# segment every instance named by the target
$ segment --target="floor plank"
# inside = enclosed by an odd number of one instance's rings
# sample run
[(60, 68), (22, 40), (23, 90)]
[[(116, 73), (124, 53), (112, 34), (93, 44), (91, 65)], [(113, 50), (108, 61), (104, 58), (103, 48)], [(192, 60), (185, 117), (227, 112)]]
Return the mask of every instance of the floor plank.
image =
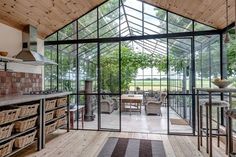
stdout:
[[(207, 157), (208, 155), (205, 150), (205, 140), (203, 137), (203, 142), (204, 144), (200, 151), (197, 150), (197, 136), (180, 136), (160, 134), (143, 133), (129, 132), (116, 132), (94, 131), (71, 131), (67, 133), (63, 130), (59, 130), (48, 137), (47, 143), (45, 148), (39, 152), (35, 151), (35, 146), (33, 145), (30, 147), (15, 155), (15, 157), (66, 157), (96, 157), (109, 137), (135, 138), (138, 139), (161, 140), (163, 142), (167, 157)], [(219, 149), (216, 144), (216, 139), (213, 139), (214, 144), (213, 145), (213, 157), (226, 157), (224, 144), (222, 142)]]

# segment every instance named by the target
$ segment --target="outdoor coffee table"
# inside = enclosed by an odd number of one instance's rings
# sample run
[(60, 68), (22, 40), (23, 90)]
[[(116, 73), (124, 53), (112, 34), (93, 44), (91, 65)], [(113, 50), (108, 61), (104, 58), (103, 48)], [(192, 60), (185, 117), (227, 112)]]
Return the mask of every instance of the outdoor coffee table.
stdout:
[[(131, 112), (140, 112), (141, 115), (141, 106), (143, 102), (143, 95), (135, 94), (124, 94), (122, 95), (121, 96), (121, 112), (125, 112), (126, 110), (125, 105), (128, 104), (129, 104), (129, 111), (131, 115)], [(133, 107), (133, 105), (137, 107), (135, 108), (131, 108), (132, 105)]]

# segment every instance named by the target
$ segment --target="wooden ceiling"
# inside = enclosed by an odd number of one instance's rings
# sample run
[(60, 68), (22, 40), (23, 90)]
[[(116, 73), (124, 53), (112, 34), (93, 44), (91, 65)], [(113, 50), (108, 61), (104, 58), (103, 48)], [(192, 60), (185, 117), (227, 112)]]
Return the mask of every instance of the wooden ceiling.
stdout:
[(75, 19), (79, 17), (103, 2), (105, 0), (0, 0), (0, 22), (21, 30), (27, 25), (30, 24), (38, 28), (38, 34), (40, 38), (44, 38)]
[[(0, 0), (0, 22), (21, 30), (27, 25), (30, 24), (38, 28), (39, 37), (44, 38), (48, 35), (54, 32), (75, 19), (76, 19), (98, 5), (106, 0)], [(226, 27), (226, 21), (225, 17), (226, 13), (225, 4), (225, 0), (142, 0), (148, 3), (171, 11), (184, 16), (220, 29)], [(229, 24), (233, 22), (235, 18), (235, 0), (229, 0)]]
[[(150, 4), (157, 6), (181, 15), (195, 20), (200, 22), (214, 27), (220, 29), (225, 28), (227, 24), (226, 21), (226, 0), (142, 0)], [(233, 23), (235, 20), (235, 0), (228, 0), (228, 4), (229, 8), (228, 13), (229, 11), (229, 24)]]

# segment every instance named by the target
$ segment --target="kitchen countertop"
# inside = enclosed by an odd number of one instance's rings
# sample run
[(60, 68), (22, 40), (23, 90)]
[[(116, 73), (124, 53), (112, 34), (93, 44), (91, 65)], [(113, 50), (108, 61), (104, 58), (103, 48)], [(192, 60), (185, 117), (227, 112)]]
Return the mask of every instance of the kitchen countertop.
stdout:
[(60, 93), (56, 93), (45, 95), (23, 95), (19, 94), (15, 95), (9, 95), (1, 97), (0, 98), (0, 106), (5, 106), (13, 104), (23, 103), (27, 102), (40, 100), (43, 99), (51, 98), (56, 97), (60, 97), (72, 94), (71, 92), (62, 92)]

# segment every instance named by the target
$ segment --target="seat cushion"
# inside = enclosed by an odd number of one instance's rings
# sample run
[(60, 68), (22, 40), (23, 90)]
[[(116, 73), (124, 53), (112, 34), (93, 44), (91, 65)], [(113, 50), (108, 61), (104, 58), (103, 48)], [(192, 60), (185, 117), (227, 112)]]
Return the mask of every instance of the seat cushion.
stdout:
[[(228, 102), (220, 100), (212, 100), (211, 105), (212, 103), (212, 107), (229, 107), (230, 104)], [(202, 99), (199, 101), (200, 105), (209, 105), (209, 99)]]

